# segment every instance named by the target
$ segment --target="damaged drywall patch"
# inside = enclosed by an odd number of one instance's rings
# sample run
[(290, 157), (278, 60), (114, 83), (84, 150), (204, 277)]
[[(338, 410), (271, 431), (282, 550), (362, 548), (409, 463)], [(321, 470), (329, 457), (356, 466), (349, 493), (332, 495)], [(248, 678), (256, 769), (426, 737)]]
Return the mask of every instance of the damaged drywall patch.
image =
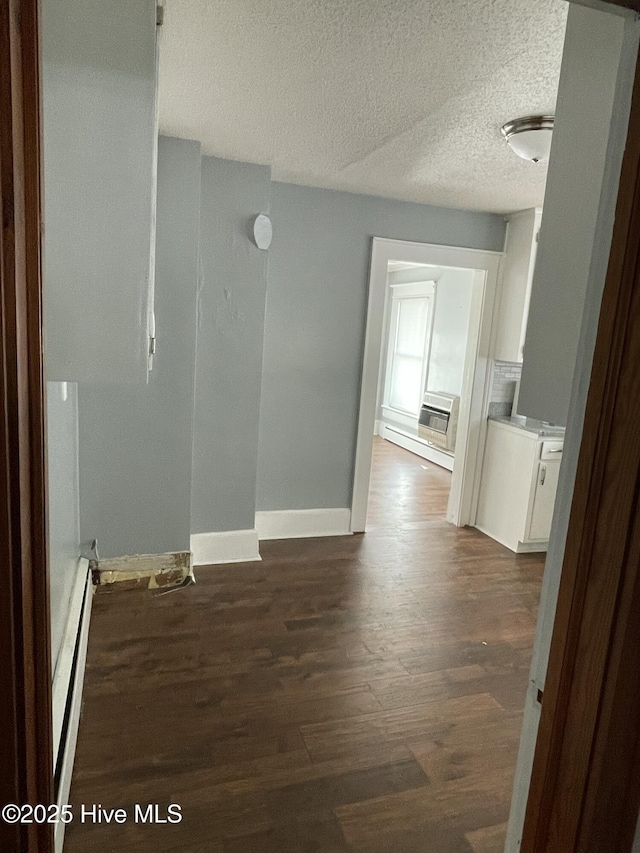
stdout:
[(158, 589), (182, 585), (191, 571), (191, 552), (176, 552), (164, 554), (124, 556), (126, 557), (91, 561), (90, 565), (94, 585), (101, 591), (120, 591), (132, 589)]

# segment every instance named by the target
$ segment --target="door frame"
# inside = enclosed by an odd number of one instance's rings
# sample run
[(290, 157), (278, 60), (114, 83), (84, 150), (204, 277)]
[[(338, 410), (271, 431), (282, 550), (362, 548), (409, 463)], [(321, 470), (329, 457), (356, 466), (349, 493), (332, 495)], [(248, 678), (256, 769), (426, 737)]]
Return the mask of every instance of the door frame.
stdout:
[[(3, 735), (0, 739), (0, 804), (54, 804), (51, 696), (51, 674), (46, 514), (46, 457), (41, 285), (41, 174), (39, 21), (37, 0), (1, 0), (0, 11), (0, 173), (2, 220), (0, 259), (0, 559), (3, 592), (0, 596), (0, 646), (4, 651), (0, 675), (0, 718), (3, 722)], [(53, 824), (10, 824), (0, 819), (0, 850), (51, 853), (53, 849)]]
[(388, 266), (389, 261), (401, 261), (475, 271), (469, 326), (470, 332), (464, 369), (463, 390), (459, 417), (456, 450), (447, 515), (447, 519), (458, 526), (474, 523), (477, 506), (481, 455), (486, 427), (486, 415), (491, 383), (490, 354), (493, 342), (500, 264), (503, 254), (499, 252), (373, 237), (372, 241), (366, 325), (351, 510), (351, 532), (360, 533), (365, 531), (379, 383), (384, 357), (383, 348)]

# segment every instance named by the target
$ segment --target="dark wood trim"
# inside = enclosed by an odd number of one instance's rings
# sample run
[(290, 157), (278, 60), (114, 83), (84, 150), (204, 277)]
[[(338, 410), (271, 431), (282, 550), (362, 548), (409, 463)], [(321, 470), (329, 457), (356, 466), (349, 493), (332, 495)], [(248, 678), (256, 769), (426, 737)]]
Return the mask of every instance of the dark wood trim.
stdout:
[[(0, 573), (2, 584), (0, 599), (0, 647), (4, 652), (0, 675), (0, 718), (4, 726), (0, 740), (0, 804), (51, 803), (54, 795), (53, 782), (51, 716), (51, 669), (47, 558), (45, 424), (41, 307), (40, 73), (37, 0), (0, 0), (0, 175), (2, 226), (0, 250)], [(10, 825), (0, 820), (0, 850), (48, 853), (53, 850), (53, 825)]]
[(626, 151), (624, 157), (608, 271), (605, 285), (549, 663), (522, 844), (522, 853), (567, 853), (577, 851), (622, 853), (631, 849), (640, 802), (640, 548), (640, 428), (637, 421), (640, 411), (640, 73), (637, 69)]

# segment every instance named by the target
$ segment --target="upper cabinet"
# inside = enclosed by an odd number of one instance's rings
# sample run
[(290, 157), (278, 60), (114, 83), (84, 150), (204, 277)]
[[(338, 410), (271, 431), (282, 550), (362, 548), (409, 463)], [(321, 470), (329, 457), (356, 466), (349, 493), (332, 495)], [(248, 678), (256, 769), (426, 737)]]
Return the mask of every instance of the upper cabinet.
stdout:
[(156, 101), (157, 57), (156, 0), (42, 0), (44, 188), (44, 317), (47, 378), (51, 380), (141, 382), (147, 378), (150, 328), (153, 312), (153, 261), (157, 136)]
[(523, 351), (538, 241), (538, 236), (542, 214), (541, 209), (529, 209), (508, 216), (504, 258), (502, 266), (501, 293), (495, 351), (495, 358), (500, 361), (523, 362)]

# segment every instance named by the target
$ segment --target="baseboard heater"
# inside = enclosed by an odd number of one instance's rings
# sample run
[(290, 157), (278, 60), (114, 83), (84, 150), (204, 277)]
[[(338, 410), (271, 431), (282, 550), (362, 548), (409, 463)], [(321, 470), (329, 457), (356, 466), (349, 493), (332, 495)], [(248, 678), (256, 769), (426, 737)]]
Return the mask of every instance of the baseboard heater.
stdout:
[[(79, 725), (90, 619), (93, 594), (94, 589), (88, 560), (81, 558), (78, 563), (78, 573), (72, 592), (66, 629), (53, 680), (53, 733), (56, 801), (60, 807), (68, 803)], [(55, 831), (55, 852), (61, 853), (63, 847), (65, 823), (58, 822)]]
[(454, 456), (429, 444), (424, 440), (405, 431), (400, 428), (385, 423), (382, 430), (382, 437), (416, 454), (450, 471), (454, 470), (453, 469)]

